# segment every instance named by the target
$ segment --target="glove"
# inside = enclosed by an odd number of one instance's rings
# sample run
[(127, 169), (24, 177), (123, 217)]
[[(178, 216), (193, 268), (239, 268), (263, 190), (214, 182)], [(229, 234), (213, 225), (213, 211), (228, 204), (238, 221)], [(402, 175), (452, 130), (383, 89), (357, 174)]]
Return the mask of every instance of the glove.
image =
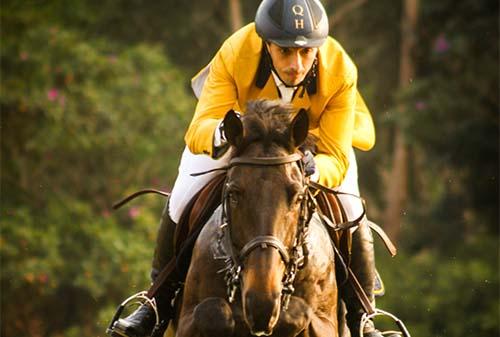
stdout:
[(302, 160), (301, 158), (304, 167), (304, 171), (307, 178), (308, 177), (313, 176), (316, 172), (316, 165), (314, 159), (314, 155), (308, 150), (306, 150), (303, 155)]

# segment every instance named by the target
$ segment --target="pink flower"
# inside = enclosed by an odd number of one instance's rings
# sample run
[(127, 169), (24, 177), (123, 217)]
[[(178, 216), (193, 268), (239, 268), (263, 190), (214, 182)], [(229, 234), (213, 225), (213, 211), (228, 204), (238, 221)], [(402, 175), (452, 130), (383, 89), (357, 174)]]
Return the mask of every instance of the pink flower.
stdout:
[(415, 104), (415, 106), (416, 110), (420, 111), (425, 109), (427, 106), (427, 104), (423, 101), (417, 101)]
[(44, 273), (38, 275), (38, 281), (43, 284), (46, 284), (48, 280), (48, 275)]
[(56, 88), (52, 88), (48, 91), (47, 96), (48, 100), (53, 102), (54, 101), (56, 100), (59, 94), (59, 92)]
[(450, 49), (450, 44), (443, 33), (440, 33), (436, 39), (435, 39), (433, 47), (434, 52), (439, 53), (437, 54), (442, 54), (446, 52)]
[(28, 53), (24, 51), (22, 52), (21, 52), (19, 56), (22, 61), (26, 61), (29, 57)]
[(128, 214), (130, 218), (134, 219), (138, 217), (140, 214), (140, 208), (136, 207), (131, 207), (129, 210)]
[(113, 54), (114, 55), (110, 55), (108, 56), (108, 60), (111, 64), (115, 64), (117, 61), (117, 56)]

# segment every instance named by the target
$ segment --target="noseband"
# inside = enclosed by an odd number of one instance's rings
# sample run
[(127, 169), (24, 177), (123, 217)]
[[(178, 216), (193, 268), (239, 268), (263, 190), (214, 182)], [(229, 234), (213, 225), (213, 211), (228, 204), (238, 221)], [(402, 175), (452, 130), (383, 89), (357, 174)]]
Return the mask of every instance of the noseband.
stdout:
[[(307, 252), (306, 239), (308, 231), (308, 224), (313, 212), (309, 212), (310, 193), (305, 182), (302, 196), (297, 229), (292, 248), (289, 250), (279, 238), (271, 235), (257, 236), (252, 239), (238, 252), (235, 251), (231, 235), (231, 218), (227, 207), (229, 196), (227, 191), (228, 179), (227, 177), (224, 185), (220, 229), (218, 241), (221, 250), (226, 253), (225, 260), (226, 265), (224, 269), (229, 301), (231, 304), (234, 300), (236, 291), (241, 284), (240, 275), (245, 258), (255, 249), (259, 247), (263, 249), (272, 248), (276, 249), (279, 253), (286, 267), (286, 273), (283, 281), (282, 300), (282, 308), (286, 311), (290, 297), (294, 291), (293, 283), (298, 269), (303, 267), (307, 258)], [(301, 171), (303, 180), (305, 176), (303, 167), (301, 161), (302, 155), (295, 153), (286, 156), (270, 157), (236, 157), (231, 160), (228, 166), (230, 168), (236, 166), (276, 166), (291, 163), (297, 163)]]

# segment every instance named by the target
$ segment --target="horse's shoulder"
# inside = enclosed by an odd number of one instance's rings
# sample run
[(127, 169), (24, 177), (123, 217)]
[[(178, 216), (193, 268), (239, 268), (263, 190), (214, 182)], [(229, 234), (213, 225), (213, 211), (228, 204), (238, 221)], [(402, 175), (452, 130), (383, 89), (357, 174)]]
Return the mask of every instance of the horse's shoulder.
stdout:
[(334, 253), (332, 243), (328, 232), (323, 223), (320, 219), (318, 214), (314, 213), (309, 224), (309, 234), (308, 239), (309, 247), (310, 251), (317, 255), (322, 256), (329, 258), (333, 258)]
[(219, 206), (209, 219), (204, 225), (200, 233), (194, 248), (198, 247), (198, 249), (205, 249), (209, 248), (212, 242), (216, 241), (216, 238), (220, 224), (220, 220), (221, 216), (220, 215), (221, 210)]

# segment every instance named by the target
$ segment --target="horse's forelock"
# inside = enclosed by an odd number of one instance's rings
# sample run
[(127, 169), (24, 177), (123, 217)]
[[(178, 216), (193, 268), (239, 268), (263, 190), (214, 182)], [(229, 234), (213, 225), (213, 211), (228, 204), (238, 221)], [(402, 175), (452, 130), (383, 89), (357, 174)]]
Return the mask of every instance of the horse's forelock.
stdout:
[(249, 144), (259, 142), (264, 144), (266, 148), (270, 148), (270, 145), (275, 144), (289, 151), (293, 151), (293, 142), (290, 135), (290, 124), (292, 120), (294, 110), (293, 106), (278, 101), (260, 100), (248, 102), (246, 113), (242, 119), (245, 137), (237, 151), (240, 155), (247, 148)]

